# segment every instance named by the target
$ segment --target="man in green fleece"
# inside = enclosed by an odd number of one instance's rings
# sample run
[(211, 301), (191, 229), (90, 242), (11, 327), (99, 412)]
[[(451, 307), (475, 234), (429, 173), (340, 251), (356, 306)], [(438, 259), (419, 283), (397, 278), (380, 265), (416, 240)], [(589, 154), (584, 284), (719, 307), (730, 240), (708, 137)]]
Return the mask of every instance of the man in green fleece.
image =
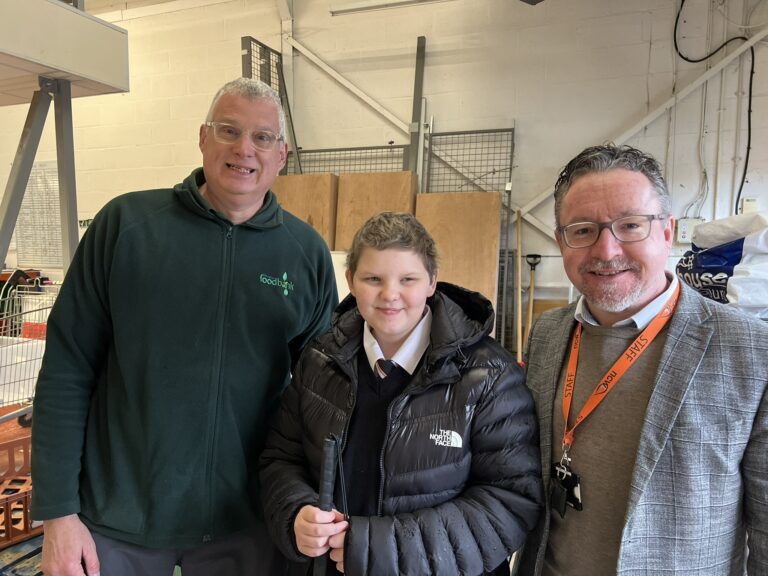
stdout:
[(36, 390), (33, 437), (33, 518), (45, 521), (42, 570), (46, 576), (118, 576), (170, 576), (178, 563), (185, 576), (236, 576), (273, 574), (279, 564), (261, 521), (256, 467), (271, 413), (306, 342), (328, 328), (337, 295), (329, 250), (317, 232), (280, 207), (270, 188), (286, 161), (285, 120), (278, 95), (262, 82), (242, 78), (226, 84), (215, 96), (198, 138), (204, 164), (174, 188), (128, 193), (109, 202), (97, 215), (80, 244), (50, 318), (46, 351)]

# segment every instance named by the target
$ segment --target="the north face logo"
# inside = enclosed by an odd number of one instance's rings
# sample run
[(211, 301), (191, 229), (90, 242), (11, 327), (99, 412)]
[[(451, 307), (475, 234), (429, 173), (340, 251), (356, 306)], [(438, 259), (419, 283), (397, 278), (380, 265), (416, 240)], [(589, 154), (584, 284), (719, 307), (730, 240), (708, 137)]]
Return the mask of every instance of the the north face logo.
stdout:
[(430, 434), (430, 440), (434, 440), (436, 446), (443, 446), (461, 448), (463, 444), (462, 437), (457, 432), (449, 430), (441, 430), (437, 433)]

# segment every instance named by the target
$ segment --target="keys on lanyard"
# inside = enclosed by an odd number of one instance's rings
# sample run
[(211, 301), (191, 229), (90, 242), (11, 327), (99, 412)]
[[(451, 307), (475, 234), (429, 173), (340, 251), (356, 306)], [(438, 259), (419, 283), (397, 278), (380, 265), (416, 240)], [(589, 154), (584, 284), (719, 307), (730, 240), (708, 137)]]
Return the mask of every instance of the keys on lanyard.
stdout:
[(568, 455), (568, 450), (564, 447), (563, 455), (560, 461), (552, 464), (552, 469), (550, 483), (550, 498), (552, 508), (557, 511), (560, 516), (564, 518), (568, 505), (578, 511), (583, 510), (580, 487), (580, 477), (571, 469), (571, 459)]

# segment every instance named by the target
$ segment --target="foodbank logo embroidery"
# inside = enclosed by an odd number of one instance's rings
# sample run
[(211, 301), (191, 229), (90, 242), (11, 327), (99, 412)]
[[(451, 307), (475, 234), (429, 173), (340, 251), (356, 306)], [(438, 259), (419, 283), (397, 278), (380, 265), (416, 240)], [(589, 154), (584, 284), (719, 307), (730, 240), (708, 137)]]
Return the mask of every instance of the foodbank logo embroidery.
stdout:
[(294, 286), (292, 282), (288, 280), (287, 272), (283, 272), (282, 278), (278, 278), (262, 273), (260, 276), (260, 282), (263, 284), (275, 286), (281, 288), (284, 296), (288, 296), (290, 292), (294, 290)]

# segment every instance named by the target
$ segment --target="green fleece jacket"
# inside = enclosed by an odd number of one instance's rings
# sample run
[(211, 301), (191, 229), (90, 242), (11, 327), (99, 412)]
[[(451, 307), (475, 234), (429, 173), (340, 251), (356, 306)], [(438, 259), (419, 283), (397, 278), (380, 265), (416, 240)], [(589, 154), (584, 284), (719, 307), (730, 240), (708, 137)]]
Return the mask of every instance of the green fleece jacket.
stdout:
[(236, 226), (207, 206), (198, 191), (205, 177), (199, 168), (175, 188), (130, 193), (110, 201), (95, 218), (79, 246), (48, 322), (46, 350), (36, 390), (33, 418), (33, 519), (49, 519), (75, 513), (93, 530), (113, 538), (149, 547), (183, 547), (210, 541), (252, 527), (260, 518), (256, 467), (270, 417), (301, 350), (311, 338), (327, 329), (338, 298), (330, 254), (322, 238), (309, 226), (281, 208), (270, 191), (261, 210), (249, 221)]

